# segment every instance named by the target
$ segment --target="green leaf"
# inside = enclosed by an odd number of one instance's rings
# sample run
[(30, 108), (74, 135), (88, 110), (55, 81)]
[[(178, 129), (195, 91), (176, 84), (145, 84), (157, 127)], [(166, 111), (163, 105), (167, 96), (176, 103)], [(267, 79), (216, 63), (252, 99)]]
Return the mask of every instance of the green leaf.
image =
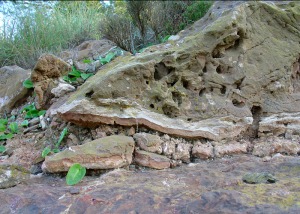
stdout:
[(57, 143), (56, 144), (55, 146), (57, 149), (64, 138), (67, 134), (68, 130), (66, 126), (62, 131), (59, 138)]
[(35, 105), (34, 104), (31, 104), (27, 105), (20, 111), (23, 112), (25, 111), (26, 112), (34, 110), (36, 110)]
[(37, 117), (39, 117), (39, 111), (37, 110), (31, 110), (27, 112), (25, 116), (25, 119), (31, 119)]
[(6, 151), (6, 147), (2, 145), (0, 145), (0, 153), (4, 153)]
[(15, 122), (13, 122), (9, 124), (9, 129), (10, 127), (11, 132), (15, 134), (16, 133), (18, 133), (18, 124)]
[(76, 163), (70, 167), (66, 177), (66, 181), (67, 185), (74, 185), (78, 183), (82, 180), (86, 173), (86, 168), (81, 166), (80, 164)]
[(107, 54), (105, 58), (108, 62), (109, 62), (114, 58), (116, 54), (112, 52), (111, 52)]
[(46, 112), (46, 110), (40, 110), (38, 113), (39, 116), (44, 115)]
[(16, 118), (15, 114), (14, 116), (13, 114), (9, 119), (10, 121), (14, 121)]
[(7, 125), (8, 121), (7, 119), (0, 119), (0, 124), (2, 124)]
[(73, 70), (67, 74), (69, 75), (67, 76), (72, 76), (77, 78), (81, 76), (81, 72), (77, 70)]
[(52, 150), (48, 147), (47, 147), (43, 149), (42, 153), (42, 157), (45, 158), (51, 151)]
[(91, 73), (82, 73), (81, 76), (82, 79), (85, 80), (94, 75)]
[(0, 140), (4, 140), (11, 139), (13, 136), (13, 134), (11, 133), (7, 134), (4, 134), (0, 135)]
[(33, 82), (29, 79), (27, 79), (23, 82), (23, 86), (26, 88), (31, 89), (29, 88), (34, 88)]
[(24, 120), (21, 124), (22, 127), (27, 127), (29, 125), (29, 121), (28, 120)]
[(57, 153), (61, 151), (57, 148), (56, 148), (51, 151), (55, 153)]
[(108, 63), (107, 59), (105, 58), (100, 58), (100, 63), (103, 65)]
[(6, 129), (6, 125), (2, 123), (0, 123), (0, 132), (4, 132)]
[(161, 41), (163, 43), (167, 41), (171, 35), (168, 35), (164, 37)]
[(92, 62), (92, 60), (88, 59), (83, 59), (83, 63), (84, 63), (88, 64)]
[(71, 79), (67, 76), (63, 76), (63, 80), (64, 80), (69, 83), (71, 83)]

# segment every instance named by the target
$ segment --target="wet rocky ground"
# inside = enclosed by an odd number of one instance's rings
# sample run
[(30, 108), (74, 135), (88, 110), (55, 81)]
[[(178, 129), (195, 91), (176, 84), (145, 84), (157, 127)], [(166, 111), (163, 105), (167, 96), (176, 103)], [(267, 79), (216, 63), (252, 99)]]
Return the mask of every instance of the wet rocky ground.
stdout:
[[(0, 213), (79, 213), (190, 213), (292, 213), (300, 213), (300, 156), (283, 156), (279, 154), (269, 159), (255, 157), (251, 155), (239, 155), (231, 157), (225, 157), (215, 160), (199, 161), (171, 169), (161, 170), (151, 170), (144, 168), (137, 168), (132, 165), (127, 169), (117, 169), (98, 176), (87, 176), (78, 184), (74, 186), (66, 186), (64, 177), (49, 175), (36, 176), (14, 187), (6, 189), (0, 189)], [(268, 173), (276, 178), (276, 183), (267, 183), (248, 184), (243, 181), (243, 177), (250, 173)]]

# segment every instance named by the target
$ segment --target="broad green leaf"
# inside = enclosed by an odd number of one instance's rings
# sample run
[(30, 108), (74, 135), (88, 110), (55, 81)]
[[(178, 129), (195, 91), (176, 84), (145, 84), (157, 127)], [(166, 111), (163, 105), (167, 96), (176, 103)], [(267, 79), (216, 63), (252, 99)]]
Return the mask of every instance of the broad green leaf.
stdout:
[(108, 63), (107, 59), (105, 58), (100, 58), (100, 63), (103, 65)]
[(11, 139), (13, 136), (13, 134), (11, 133), (7, 134), (4, 134), (0, 135), (0, 140), (4, 140)]
[(8, 122), (8, 120), (6, 119), (0, 119), (0, 124), (2, 124), (6, 125)]
[(46, 110), (40, 110), (38, 113), (39, 116), (44, 115), (46, 112)]
[(31, 110), (27, 112), (25, 116), (25, 119), (31, 119), (37, 117), (39, 117), (39, 111), (37, 110)]
[(33, 82), (29, 79), (27, 79), (23, 82), (23, 86), (26, 88), (31, 89), (29, 88), (34, 88)]
[(94, 75), (91, 73), (82, 73), (81, 76), (82, 79), (85, 80)]
[(27, 105), (23, 108), (21, 112), (25, 112), (24, 111), (26, 112), (34, 110), (36, 110), (35, 105), (34, 104), (30, 104), (28, 105)]
[(67, 76), (63, 76), (63, 80), (64, 80), (69, 83), (71, 83), (71, 79)]
[(83, 63), (84, 63), (88, 64), (92, 62), (92, 60), (88, 59), (83, 59)]
[(42, 152), (42, 157), (45, 158), (51, 151), (52, 150), (48, 147), (44, 148), (44, 150)]
[(27, 127), (29, 125), (29, 121), (28, 120), (24, 120), (21, 124), (22, 127)]
[(81, 72), (77, 70), (72, 70), (72, 71), (68, 73), (68, 76), (78, 77), (77, 78), (81, 76)]
[(59, 138), (57, 143), (56, 144), (55, 146), (57, 149), (64, 138), (67, 134), (68, 130), (66, 126), (62, 131)]
[(86, 173), (86, 168), (81, 166), (80, 164), (76, 163), (70, 167), (66, 177), (66, 181), (67, 185), (74, 185), (78, 183), (82, 180)]
[(4, 132), (6, 129), (6, 125), (2, 123), (0, 123), (0, 132)]
[(13, 122), (9, 124), (9, 128), (13, 134), (18, 133), (18, 124), (15, 122)]
[(2, 145), (0, 145), (0, 153), (4, 153), (6, 151), (6, 147)]

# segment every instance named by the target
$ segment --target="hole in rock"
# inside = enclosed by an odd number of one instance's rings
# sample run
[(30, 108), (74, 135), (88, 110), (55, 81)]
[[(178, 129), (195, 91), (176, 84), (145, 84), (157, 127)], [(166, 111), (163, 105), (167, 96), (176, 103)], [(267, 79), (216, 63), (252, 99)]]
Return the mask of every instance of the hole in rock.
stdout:
[(165, 115), (171, 118), (173, 118), (177, 117), (179, 113), (177, 109), (175, 107), (167, 105), (166, 105), (162, 107), (162, 109)]
[(253, 119), (252, 125), (249, 127), (247, 131), (249, 135), (249, 137), (256, 138), (258, 137), (259, 124), (262, 114), (262, 108), (259, 106), (253, 106), (251, 109), (251, 111)]
[(185, 89), (188, 89), (189, 82), (186, 80), (182, 79), (181, 82), (182, 80), (182, 84)]
[(222, 86), (221, 90), (221, 94), (224, 94), (222, 95), (226, 94), (226, 86)]
[(244, 76), (243, 78), (235, 82), (236, 86), (236, 88), (240, 90), (241, 89), (241, 85), (245, 78)]
[(223, 73), (221, 67), (221, 65), (220, 65), (216, 68), (216, 72), (219, 74)]
[(173, 71), (174, 71), (174, 68), (170, 68), (166, 67), (164, 63), (162, 62), (159, 63), (155, 65), (154, 79), (157, 81), (161, 79), (165, 76), (166, 76)]
[(170, 77), (167, 81), (167, 83), (168, 87), (172, 87), (173, 86), (177, 83), (179, 79), (178, 76), (174, 76)]
[(92, 91), (89, 92), (84, 95), (88, 98), (92, 98), (91, 97), (94, 93), (93, 89)]
[(190, 121), (188, 122), (192, 121), (192, 118), (188, 118), (187, 121)]
[(206, 90), (206, 88), (202, 88), (199, 92), (199, 95), (200, 97), (203, 96)]
[(208, 72), (207, 71), (206, 65), (205, 67), (204, 65), (203, 72), (204, 73)]
[(154, 109), (154, 104), (150, 104), (150, 108)]
[(245, 103), (243, 101), (239, 101), (235, 99), (233, 99), (232, 102), (233, 105), (237, 107), (241, 108), (245, 106)]
[(146, 81), (147, 86), (149, 83), (149, 81)]
[(182, 99), (179, 93), (177, 92), (172, 92), (172, 98), (174, 102), (178, 104), (179, 107), (182, 103)]

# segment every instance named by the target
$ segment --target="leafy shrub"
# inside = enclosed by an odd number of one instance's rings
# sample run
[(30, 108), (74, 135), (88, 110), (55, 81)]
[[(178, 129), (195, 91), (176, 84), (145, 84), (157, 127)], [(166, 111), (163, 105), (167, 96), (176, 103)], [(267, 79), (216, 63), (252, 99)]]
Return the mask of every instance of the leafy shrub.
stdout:
[(77, 82), (78, 78), (82, 78), (84, 80), (88, 79), (89, 77), (93, 76), (93, 73), (82, 73), (82, 72), (78, 70), (73, 66), (72, 69), (72, 71), (67, 74), (69, 75), (63, 76), (63, 80), (65, 80), (67, 82), (72, 84), (73, 83)]

